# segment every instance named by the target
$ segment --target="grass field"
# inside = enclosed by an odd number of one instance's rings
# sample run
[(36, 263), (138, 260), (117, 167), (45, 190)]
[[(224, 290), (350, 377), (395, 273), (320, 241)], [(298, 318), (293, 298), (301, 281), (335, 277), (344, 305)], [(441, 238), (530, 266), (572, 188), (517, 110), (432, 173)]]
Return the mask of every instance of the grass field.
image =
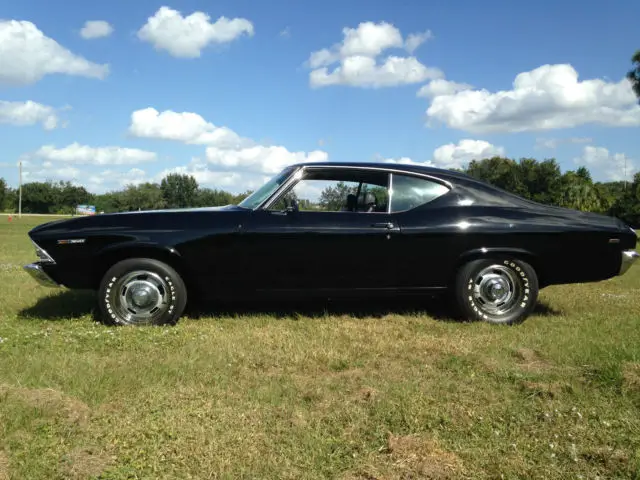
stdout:
[(10, 223), (0, 216), (0, 375), (0, 479), (99, 478), (103, 479), (202, 478), (362, 479), (457, 478), (640, 478), (640, 267), (634, 266), (625, 276), (596, 284), (551, 287), (542, 291), (538, 313), (516, 327), (498, 327), (480, 323), (457, 323), (435, 318), (438, 305), (409, 305), (398, 302), (355, 302), (336, 305), (314, 304), (275, 313), (240, 307), (237, 315), (221, 312), (183, 320), (174, 328), (108, 328), (92, 321), (92, 298), (84, 294), (39, 288), (19, 267), (35, 258), (26, 231), (45, 218), (25, 218)]

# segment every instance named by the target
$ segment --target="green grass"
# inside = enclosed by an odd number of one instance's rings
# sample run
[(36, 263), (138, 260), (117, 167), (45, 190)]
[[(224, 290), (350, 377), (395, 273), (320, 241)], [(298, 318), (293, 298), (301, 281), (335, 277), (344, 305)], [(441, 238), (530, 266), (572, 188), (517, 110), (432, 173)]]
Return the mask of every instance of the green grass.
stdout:
[(498, 327), (480, 323), (457, 323), (434, 319), (429, 304), (403, 309), (401, 302), (359, 302), (365, 314), (349, 315), (358, 303), (332, 307), (321, 304), (273, 314), (259, 311), (185, 318), (174, 328), (107, 328), (92, 321), (93, 298), (84, 294), (50, 290), (37, 286), (19, 267), (35, 258), (26, 231), (44, 218), (25, 218), (0, 224), (0, 479), (123, 478), (334, 478), (355, 479), (378, 478), (640, 478), (640, 267), (634, 266), (625, 276), (596, 284), (551, 287), (542, 291), (538, 313), (518, 327)]

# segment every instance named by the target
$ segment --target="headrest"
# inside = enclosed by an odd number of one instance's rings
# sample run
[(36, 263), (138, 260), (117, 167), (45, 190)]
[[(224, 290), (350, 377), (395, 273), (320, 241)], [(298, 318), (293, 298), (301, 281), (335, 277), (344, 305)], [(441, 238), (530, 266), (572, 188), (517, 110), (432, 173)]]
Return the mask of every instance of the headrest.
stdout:
[(346, 200), (346, 205), (348, 210), (355, 210), (355, 209), (357, 205), (357, 199), (356, 195), (352, 194), (348, 194)]
[(367, 192), (364, 200), (365, 205), (375, 205), (377, 204), (377, 200), (374, 194), (369, 192)]

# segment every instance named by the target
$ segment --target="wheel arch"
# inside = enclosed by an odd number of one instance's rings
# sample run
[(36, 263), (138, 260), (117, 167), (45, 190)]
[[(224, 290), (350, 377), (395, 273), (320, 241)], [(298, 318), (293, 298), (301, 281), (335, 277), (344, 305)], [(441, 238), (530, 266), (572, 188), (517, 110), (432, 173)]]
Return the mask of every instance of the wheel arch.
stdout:
[(453, 279), (455, 277), (455, 273), (464, 265), (472, 261), (477, 260), (491, 258), (498, 256), (507, 256), (513, 258), (519, 259), (527, 263), (532, 267), (536, 274), (540, 287), (544, 286), (545, 273), (541, 259), (534, 253), (528, 250), (519, 248), (497, 247), (491, 247), (489, 248), (479, 248), (468, 251), (459, 256), (454, 271)]
[(161, 261), (172, 267), (181, 277), (189, 290), (190, 280), (189, 270), (184, 259), (179, 252), (171, 247), (153, 243), (129, 242), (125, 242), (105, 248), (96, 255), (92, 270), (92, 286), (97, 289), (102, 278), (110, 267), (123, 260), (135, 258), (148, 258)]

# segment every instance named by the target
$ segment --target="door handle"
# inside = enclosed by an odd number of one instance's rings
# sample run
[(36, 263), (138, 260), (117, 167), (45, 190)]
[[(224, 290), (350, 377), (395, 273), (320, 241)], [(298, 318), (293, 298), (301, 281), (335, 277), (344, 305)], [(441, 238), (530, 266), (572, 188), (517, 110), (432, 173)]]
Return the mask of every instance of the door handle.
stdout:
[(382, 222), (380, 223), (375, 223), (371, 225), (372, 227), (377, 228), (383, 228), (390, 231), (399, 231), (400, 229), (394, 223), (390, 222)]

